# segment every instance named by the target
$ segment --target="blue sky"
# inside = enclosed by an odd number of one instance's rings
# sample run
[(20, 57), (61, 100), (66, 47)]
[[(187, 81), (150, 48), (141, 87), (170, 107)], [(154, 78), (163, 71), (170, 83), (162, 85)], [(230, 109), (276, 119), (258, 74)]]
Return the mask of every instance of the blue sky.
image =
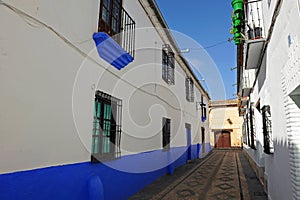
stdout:
[[(231, 71), (230, 68), (236, 66), (236, 47), (233, 42), (227, 42), (225, 41), (232, 37), (230, 34), (232, 9), (230, 0), (219, 0), (215, 1), (203, 0), (189, 0), (185, 1), (179, 0), (156, 0), (157, 3), (170, 29), (183, 33), (195, 40), (203, 47), (208, 47), (216, 44), (220, 44), (213, 47), (205, 49), (216, 65), (222, 77), (227, 95), (220, 95), (218, 91), (209, 85), (213, 84), (214, 76), (206, 76), (206, 74), (201, 73), (205, 81), (209, 88), (212, 99), (224, 99), (222, 98), (231, 99), (235, 97), (232, 95), (236, 93), (236, 86), (231, 86), (236, 83), (236, 71)], [(200, 62), (201, 62), (203, 51), (201, 48), (196, 48), (185, 46), (180, 42), (175, 33), (175, 37), (178, 41), (180, 48), (191, 48), (190, 53), (183, 54), (189, 61), (192, 54), (197, 56)], [(210, 70), (210, 66), (206, 65), (206, 70)]]

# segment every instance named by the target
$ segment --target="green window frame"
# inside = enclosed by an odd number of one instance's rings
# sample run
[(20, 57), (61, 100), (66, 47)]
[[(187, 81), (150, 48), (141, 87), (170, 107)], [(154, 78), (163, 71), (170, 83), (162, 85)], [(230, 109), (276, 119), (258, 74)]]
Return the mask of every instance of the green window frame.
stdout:
[(122, 104), (122, 100), (121, 100), (103, 92), (97, 91), (95, 96), (94, 111), (93, 133), (92, 136), (92, 149), (91, 162), (98, 162), (112, 159), (119, 158), (121, 153), (120, 149), (121, 129)]

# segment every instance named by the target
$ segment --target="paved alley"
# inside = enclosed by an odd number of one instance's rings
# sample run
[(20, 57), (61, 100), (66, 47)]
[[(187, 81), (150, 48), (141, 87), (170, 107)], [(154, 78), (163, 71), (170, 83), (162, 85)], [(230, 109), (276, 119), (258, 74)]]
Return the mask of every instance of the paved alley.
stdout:
[(195, 200), (222, 200), (249, 199), (262, 200), (267, 198), (260, 183), (251, 167), (242, 150), (215, 150), (204, 159), (198, 159), (177, 169), (173, 175), (167, 175), (154, 182), (154, 183), (148, 186), (138, 193), (130, 198), (132, 200), (138, 200), (147, 199), (156, 200), (160, 199), (165, 200), (174, 199)]

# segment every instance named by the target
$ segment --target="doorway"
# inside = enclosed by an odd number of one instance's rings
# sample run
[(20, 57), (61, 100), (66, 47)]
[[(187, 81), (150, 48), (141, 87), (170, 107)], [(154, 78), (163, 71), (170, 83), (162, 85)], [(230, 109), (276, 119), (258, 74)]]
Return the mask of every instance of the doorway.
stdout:
[(201, 146), (202, 152), (202, 154), (205, 153), (205, 128), (203, 127), (201, 127), (201, 138), (202, 142), (201, 140), (202, 144), (202, 148)]
[(191, 125), (186, 123), (185, 125), (186, 131), (187, 147), (187, 160), (191, 160), (192, 159), (191, 144)]
[(215, 133), (215, 148), (230, 148), (231, 146), (231, 136), (229, 131), (218, 131), (216, 132)]

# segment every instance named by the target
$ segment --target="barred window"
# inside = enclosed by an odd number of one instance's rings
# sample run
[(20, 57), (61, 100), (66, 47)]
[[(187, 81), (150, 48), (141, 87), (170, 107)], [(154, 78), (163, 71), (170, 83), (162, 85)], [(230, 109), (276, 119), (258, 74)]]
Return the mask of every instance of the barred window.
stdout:
[(136, 24), (133, 18), (129, 14), (122, 6), (123, 0), (100, 0), (100, 10), (99, 17), (98, 32), (104, 32), (111, 36), (121, 47), (133, 57), (134, 57), (135, 53), (135, 26)]
[(172, 50), (169, 45), (165, 45), (163, 46), (162, 55), (162, 77), (164, 81), (170, 85), (174, 85), (175, 83), (175, 59), (174, 54), (172, 51)]
[(171, 120), (167, 118), (163, 117), (162, 124), (163, 128), (162, 133), (162, 145), (164, 150), (166, 150), (170, 149), (170, 138), (171, 126), (170, 128), (171, 124)]
[(243, 143), (247, 145), (247, 131), (245, 117), (244, 120), (242, 127), (242, 131)]
[(206, 104), (204, 102), (203, 96), (201, 96), (201, 104), (200, 102), (201, 108), (201, 117), (203, 123), (205, 121), (207, 117), (207, 113)]
[(103, 92), (97, 91), (95, 96), (94, 113), (93, 131), (92, 140), (92, 149), (91, 162), (96, 162), (103, 161), (120, 157), (121, 124), (122, 104), (122, 100), (121, 100)]
[(272, 128), (271, 117), (270, 106), (268, 105), (264, 105), (266, 106), (263, 106), (261, 110), (262, 110), (263, 127), (264, 145), (264, 151), (266, 154), (270, 154), (274, 153), (274, 147), (273, 143)]
[(194, 102), (194, 84), (192, 78), (186, 77), (185, 85), (186, 89), (186, 100), (189, 102)]
[(249, 117), (249, 113), (247, 113), (246, 116), (246, 128), (247, 140), (247, 144), (249, 147), (251, 143), (250, 138), (250, 132)]
[(250, 106), (249, 114), (250, 130), (250, 146), (252, 149), (256, 149), (256, 138), (255, 125), (254, 112), (254, 108), (253, 110), (252, 106)]

